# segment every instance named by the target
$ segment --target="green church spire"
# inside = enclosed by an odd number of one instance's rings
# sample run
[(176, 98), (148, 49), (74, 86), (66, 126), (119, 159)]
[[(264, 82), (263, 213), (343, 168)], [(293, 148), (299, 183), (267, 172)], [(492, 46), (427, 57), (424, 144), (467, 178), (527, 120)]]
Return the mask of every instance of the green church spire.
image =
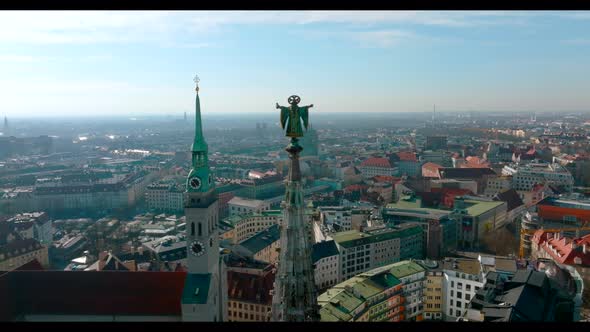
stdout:
[(208, 158), (208, 147), (203, 136), (201, 116), (199, 92), (199, 79), (197, 75), (194, 80), (197, 85), (195, 91), (196, 91), (195, 110), (195, 135), (191, 150), (192, 158), (192, 167), (187, 179), (186, 188), (188, 192), (207, 192), (214, 187), (214, 181), (209, 171)]

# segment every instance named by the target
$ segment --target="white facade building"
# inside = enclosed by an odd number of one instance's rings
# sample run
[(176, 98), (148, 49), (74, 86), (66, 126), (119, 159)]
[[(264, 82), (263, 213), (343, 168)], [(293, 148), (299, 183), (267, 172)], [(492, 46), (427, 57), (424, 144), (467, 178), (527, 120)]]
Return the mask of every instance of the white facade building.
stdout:
[(485, 280), (480, 263), (477, 259), (468, 259), (450, 258), (443, 262), (443, 316), (445, 321), (456, 321), (458, 317), (461, 317), (468, 307), (469, 303), (477, 291), (484, 286)]
[(314, 265), (314, 274), (315, 284), (318, 290), (322, 290), (333, 286), (337, 284), (339, 280), (338, 278), (340, 262), (340, 255), (336, 243), (332, 240), (330, 241), (326, 241), (315, 243), (312, 248), (312, 261)]
[(558, 164), (534, 163), (517, 166), (505, 166), (503, 170), (503, 174), (513, 174), (513, 179), (512, 184), (514, 189), (520, 191), (529, 191), (537, 184), (546, 183), (564, 187), (566, 191), (571, 192), (573, 189), (574, 179), (567, 169)]
[(230, 216), (242, 214), (252, 214), (256, 213), (259, 214), (265, 211), (270, 210), (270, 202), (263, 200), (250, 199), (239, 197), (233, 197), (228, 203), (229, 210)]

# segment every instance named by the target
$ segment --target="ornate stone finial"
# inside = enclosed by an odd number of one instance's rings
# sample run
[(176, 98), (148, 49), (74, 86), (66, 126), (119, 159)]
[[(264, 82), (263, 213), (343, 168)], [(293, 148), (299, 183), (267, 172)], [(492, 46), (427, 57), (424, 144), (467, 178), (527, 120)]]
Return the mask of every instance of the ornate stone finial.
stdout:
[(196, 88), (195, 90), (198, 94), (199, 90), (199, 86), (198, 85), (200, 81), (200, 77), (199, 79), (198, 75), (195, 75), (194, 80), (193, 80), (196, 84)]
[(296, 105), (299, 104), (300, 100), (300, 97), (296, 95), (293, 95), (288, 98), (288, 103), (292, 105)]

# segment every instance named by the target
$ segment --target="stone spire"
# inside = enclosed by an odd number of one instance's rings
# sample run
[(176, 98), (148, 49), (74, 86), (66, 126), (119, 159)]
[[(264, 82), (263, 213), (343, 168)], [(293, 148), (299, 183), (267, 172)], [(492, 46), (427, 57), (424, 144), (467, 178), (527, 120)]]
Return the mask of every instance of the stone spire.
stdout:
[(199, 80), (197, 76), (195, 79), (196, 86), (195, 115), (195, 135), (191, 149), (192, 159), (192, 167), (187, 180), (186, 187), (188, 192), (206, 192), (215, 186), (210, 174), (208, 162), (208, 146), (203, 136), (202, 127), (200, 103), (199, 92)]
[(315, 288), (314, 273), (311, 256), (311, 245), (308, 241), (308, 230), (311, 226), (306, 224), (304, 210), (303, 189), (301, 183), (301, 175), (299, 161), (299, 155), (303, 148), (299, 145), (297, 137), (292, 137), (290, 143), (286, 149), (289, 154), (290, 161), (289, 166), (289, 172), (286, 184), (286, 194), (283, 207), (284, 221), (281, 226), (280, 253), (272, 303), (272, 321), (285, 321), (289, 322), (304, 321), (319, 321), (319, 308), (317, 304), (317, 292)]

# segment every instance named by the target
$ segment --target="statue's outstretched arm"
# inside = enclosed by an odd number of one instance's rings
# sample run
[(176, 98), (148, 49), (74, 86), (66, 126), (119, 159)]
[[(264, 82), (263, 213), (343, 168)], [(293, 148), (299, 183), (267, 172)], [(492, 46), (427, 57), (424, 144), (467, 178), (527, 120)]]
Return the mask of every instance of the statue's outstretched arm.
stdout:
[(276, 105), (276, 109), (280, 109), (281, 107), (277, 102)]

